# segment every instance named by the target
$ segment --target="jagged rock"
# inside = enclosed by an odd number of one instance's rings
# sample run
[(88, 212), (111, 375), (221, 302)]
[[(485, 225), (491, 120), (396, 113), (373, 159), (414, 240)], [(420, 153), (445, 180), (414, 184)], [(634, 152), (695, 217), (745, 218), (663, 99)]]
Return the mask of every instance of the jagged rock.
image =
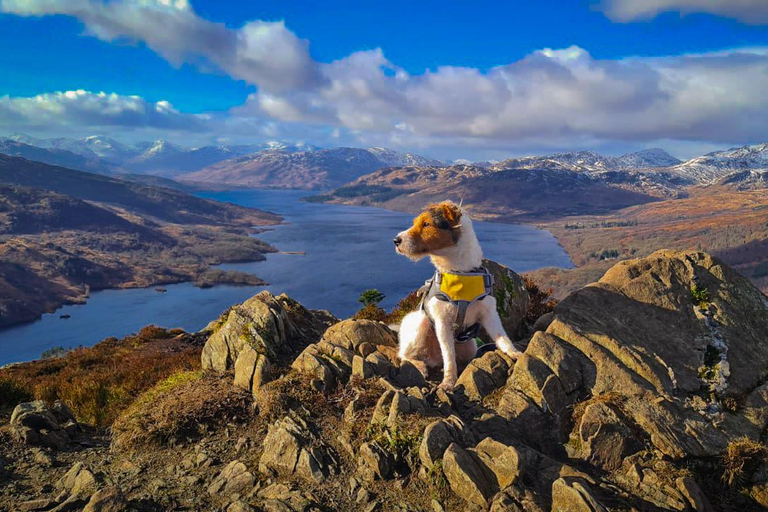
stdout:
[[(205, 345), (201, 358), (203, 368), (224, 371), (234, 367), (242, 351), (249, 348), (262, 355), (272, 362), (277, 362), (281, 356), (290, 355), (319, 339), (326, 328), (328, 319), (324, 315), (308, 310), (284, 294), (276, 297), (267, 291), (263, 291), (245, 302), (235, 306), (228, 311), (220, 324), (209, 326), (213, 332)], [(250, 366), (244, 362), (242, 370), (246, 375)], [(253, 354), (248, 353), (245, 357), (253, 360)], [(241, 375), (241, 383), (248, 378)]]
[(257, 510), (247, 503), (241, 500), (238, 500), (233, 502), (227, 507), (226, 512), (251, 512)]
[(427, 469), (431, 469), (436, 462), (442, 458), (448, 446), (457, 441), (457, 436), (452, 425), (443, 420), (438, 420), (426, 426), (419, 450), (419, 455), (421, 462)]
[(524, 469), (522, 456), (516, 447), (503, 444), (491, 438), (485, 438), (474, 448), (475, 452), (483, 463), (495, 474), (498, 486), (502, 490), (516, 482), (523, 475)]
[[(491, 260), (483, 259), (483, 265), (494, 277), (493, 294), (497, 302), (497, 307), (502, 323), (508, 335), (514, 339), (520, 339), (524, 333), (525, 329), (524, 319), (529, 307), (529, 294), (526, 289), (522, 278), (516, 273), (505, 266)], [(481, 337), (487, 342), (491, 341), (483, 331)]]
[(310, 445), (311, 435), (306, 424), (302, 424), (290, 417), (286, 417), (271, 425), (263, 444), (264, 449), (259, 462), (259, 471), (265, 474), (296, 475), (309, 481), (319, 483), (323, 482), (334, 468), (333, 462), (327, 459), (326, 454), (315, 447)]
[(606, 403), (597, 402), (589, 405), (585, 408), (579, 427), (579, 434), (584, 454), (584, 458), (594, 465), (608, 471), (613, 471), (621, 466), (625, 457), (643, 447), (634, 437), (632, 432)]
[(480, 357), (470, 362), (459, 377), (456, 383), (456, 391), (459, 392), (463, 391), (464, 395), (471, 400), (478, 401), (498, 388), (504, 385), (508, 377), (509, 365), (499, 351), (489, 352)]
[(553, 312), (549, 312), (540, 316), (534, 323), (532, 327), (533, 332), (544, 331), (548, 328), (553, 319)]
[(242, 496), (248, 493), (253, 487), (255, 483), (255, 477), (242, 462), (236, 460), (229, 463), (210, 484), (208, 488), (208, 492), (213, 495), (235, 496)]
[(427, 382), (423, 374), (409, 361), (403, 361), (397, 370), (393, 379), (397, 385), (405, 388), (412, 387), (423, 387), (427, 386)]
[(57, 505), (53, 510), (60, 511), (83, 507), (87, 498), (97, 490), (97, 482), (93, 473), (80, 462), (72, 466), (66, 474), (56, 482), (55, 488), (62, 493), (57, 500), (62, 502)]
[[(510, 430), (522, 433), (525, 421), (536, 415), (531, 403), (545, 416), (538, 439), (525, 439), (541, 445), (549, 438), (567, 442), (569, 418), (573, 406), (588, 397), (611, 393), (621, 397), (622, 411), (635, 428), (639, 427), (654, 447), (673, 460), (693, 456), (707, 457), (719, 454), (731, 440), (744, 435), (756, 440), (768, 422), (768, 390), (759, 390), (768, 360), (768, 349), (763, 333), (768, 331), (768, 308), (766, 299), (750, 282), (706, 253), (659, 251), (646, 258), (619, 262), (597, 282), (570, 295), (557, 306), (547, 331), (535, 333), (524, 356), (517, 361), (506, 394), (521, 393), (517, 398), (502, 399), (500, 414), (510, 421)], [(721, 414), (723, 398), (745, 396), (748, 406), (734, 414)], [(701, 399), (701, 388), (714, 392), (712, 401)]]
[(13, 411), (10, 422), (12, 435), (17, 440), (30, 445), (43, 446), (56, 449), (63, 449), (69, 441), (69, 435), (59, 423), (54, 414), (42, 400), (18, 404)]
[(659, 476), (654, 467), (658, 466), (663, 473), (671, 473), (674, 469), (670, 464), (664, 461), (645, 461), (637, 454), (627, 458), (621, 469), (614, 474), (614, 479), (625, 488), (631, 490), (633, 495), (664, 510), (671, 510), (682, 511), (687, 509), (688, 503), (681, 491), (667, 484), (665, 479)]
[(360, 355), (356, 355), (353, 357), (352, 368), (352, 375), (363, 379), (367, 379), (373, 377), (374, 373), (372, 365), (368, 362)]
[(676, 485), (678, 489), (683, 495), (691, 506), (694, 511), (699, 512), (714, 512), (714, 509), (699, 485), (691, 478), (687, 477), (681, 477), (676, 480)]
[(552, 510), (567, 512), (607, 512), (606, 508), (596, 500), (588, 486), (584, 481), (578, 478), (568, 477), (564, 477), (556, 480), (552, 485)]
[(395, 462), (391, 455), (378, 445), (378, 443), (363, 443), (360, 447), (358, 457), (358, 471), (364, 479), (371, 482), (378, 479), (384, 480), (389, 479), (392, 475)]
[(359, 350), (360, 346), (364, 343), (375, 346), (379, 351), (384, 347), (390, 347), (396, 350), (397, 344), (397, 337), (396, 333), (383, 324), (379, 322), (368, 320), (349, 319), (340, 322), (328, 328), (324, 334), (322, 340), (332, 345), (338, 346), (354, 352)]
[(258, 505), (266, 512), (306, 512), (317, 509), (310, 500), (299, 492), (290, 488), (286, 485), (281, 483), (276, 483), (266, 487), (258, 492), (258, 498), (263, 501)]
[(446, 450), (443, 457), (443, 471), (452, 491), (464, 500), (484, 507), (488, 501), (498, 489), (493, 475), (475, 455), (463, 449), (454, 442)]
[[(511, 486), (496, 495), (493, 500), (490, 507), (490, 512), (549, 512), (550, 510), (543, 498), (527, 487)], [(551, 510), (556, 511), (553, 507)]]
[(111, 486), (98, 491), (93, 494), (82, 512), (125, 512), (129, 510), (129, 506), (123, 494), (119, 488), (115, 486)]

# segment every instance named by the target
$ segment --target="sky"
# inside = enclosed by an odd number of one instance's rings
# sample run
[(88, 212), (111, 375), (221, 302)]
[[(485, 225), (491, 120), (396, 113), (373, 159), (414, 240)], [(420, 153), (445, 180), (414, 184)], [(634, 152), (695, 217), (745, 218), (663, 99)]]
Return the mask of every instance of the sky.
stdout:
[(0, 0), (0, 135), (21, 132), (37, 137), (108, 135), (128, 143), (161, 137), (186, 146), (279, 140), (323, 146), (384, 146), (439, 158), (481, 160), (582, 149), (616, 154), (659, 146), (684, 159), (717, 149), (768, 141), (768, 17), (768, 0), (570, 0), (476, 1), (391, 0), (387, 2), (268, 0), (253, 2), (227, 2), (208, 0)]

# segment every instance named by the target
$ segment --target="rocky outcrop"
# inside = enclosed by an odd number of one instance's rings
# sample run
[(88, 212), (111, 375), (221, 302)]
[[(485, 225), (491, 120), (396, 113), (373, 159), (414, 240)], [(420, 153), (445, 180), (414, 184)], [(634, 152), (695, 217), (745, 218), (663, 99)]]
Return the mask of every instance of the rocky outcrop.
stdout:
[[(49, 492), (55, 497), (25, 496), (25, 509), (61, 510), (115, 503), (144, 510), (183, 508), (226, 511), (393, 510), (561, 511), (654, 510), (670, 511), (757, 510), (768, 505), (768, 448), (761, 440), (768, 425), (768, 300), (743, 278), (705, 253), (661, 251), (646, 258), (617, 263), (602, 279), (565, 298), (546, 321), (539, 322), (523, 355), (515, 362), (497, 350), (485, 353), (462, 369), (453, 392), (438, 388), (440, 374), (425, 376), (412, 364), (398, 360), (396, 333), (380, 322), (353, 319), (332, 323), (282, 296), (263, 293), (236, 307), (215, 324), (203, 354), (205, 368), (234, 371), (234, 385), (253, 392), (253, 412), (239, 407), (225, 422), (202, 425), (195, 442), (175, 437), (130, 461), (100, 462), (120, 455), (120, 449), (74, 466)], [(57, 459), (80, 449), (69, 439), (66, 450), (55, 451), (13, 443), (13, 450), (26, 450), (23, 456), (0, 457), (13, 476), (4, 480), (15, 486), (16, 473), (34, 466), (46, 472), (72, 465)], [(62, 432), (61, 405), (27, 404), (16, 412), (9, 430), (32, 427), (23, 414), (48, 421), (31, 435), (46, 435), (54, 419)], [(521, 321), (524, 308), (510, 309), (514, 323)], [(228, 376), (209, 375), (230, 389)], [(164, 399), (163, 407), (172, 416), (175, 404)], [(517, 301), (509, 289), (504, 304)], [(118, 482), (126, 495), (111, 488)]]
[[(493, 294), (497, 302), (497, 310), (506, 331), (512, 339), (519, 339), (524, 335), (525, 329), (524, 321), (529, 305), (529, 295), (521, 276), (507, 267), (492, 260), (484, 259), (482, 264), (494, 277)], [(486, 342), (492, 341), (483, 332), (483, 337)]]
[(73, 436), (79, 431), (79, 427), (71, 411), (61, 401), (57, 401), (49, 408), (42, 400), (19, 404), (13, 411), (10, 422), (12, 435), (18, 440), (27, 444), (32, 445), (58, 449), (64, 448)]
[(202, 355), (202, 368), (222, 372), (233, 368), (235, 385), (256, 393), (260, 387), (271, 379), (271, 366), (290, 357), (309, 344), (317, 341), (328, 326), (337, 320), (326, 312), (308, 310), (285, 295), (275, 296), (265, 291), (230, 309), (217, 321), (207, 327), (213, 332), (205, 345)]

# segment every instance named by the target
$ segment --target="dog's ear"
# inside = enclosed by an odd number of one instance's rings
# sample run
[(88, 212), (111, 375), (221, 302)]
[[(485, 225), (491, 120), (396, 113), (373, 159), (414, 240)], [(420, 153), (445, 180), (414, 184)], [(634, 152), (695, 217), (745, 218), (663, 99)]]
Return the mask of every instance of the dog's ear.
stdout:
[(446, 201), (439, 205), (440, 210), (446, 220), (450, 223), (451, 227), (456, 227), (459, 225), (462, 214), (460, 207), (454, 203), (450, 201)]

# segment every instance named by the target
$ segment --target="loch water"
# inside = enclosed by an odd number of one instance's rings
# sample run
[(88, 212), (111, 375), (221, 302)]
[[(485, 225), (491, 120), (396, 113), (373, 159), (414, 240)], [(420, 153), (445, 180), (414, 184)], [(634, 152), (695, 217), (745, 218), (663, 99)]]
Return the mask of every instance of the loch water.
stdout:
[[(224, 269), (235, 269), (255, 274), (271, 284), (258, 287), (221, 286), (205, 289), (196, 288), (190, 283), (164, 286), (166, 293), (158, 293), (155, 288), (99, 291), (92, 293), (86, 304), (66, 306), (33, 322), (0, 330), (0, 365), (38, 358), (44, 350), (54, 347), (90, 346), (109, 336), (122, 337), (150, 324), (166, 327), (180, 327), (190, 331), (199, 330), (231, 305), (241, 302), (264, 289), (276, 294), (285, 293), (311, 309), (327, 309), (339, 317), (348, 317), (361, 306), (356, 300), (362, 291), (373, 287), (387, 295), (381, 306), (388, 308), (431, 276), (432, 270), (427, 259), (415, 264), (393, 251), (392, 237), (410, 225), (412, 215), (375, 208), (309, 203), (300, 200), (308, 195), (307, 191), (281, 190), (244, 190), (238, 191), (200, 193), (203, 197), (259, 208), (281, 214), (286, 222), (256, 236), (277, 248), (281, 252), (267, 255), (266, 261), (220, 265)], [(475, 228), (486, 257), (501, 262), (520, 273), (549, 266), (568, 268), (572, 266), (570, 259), (550, 233), (527, 225), (475, 222)]]

